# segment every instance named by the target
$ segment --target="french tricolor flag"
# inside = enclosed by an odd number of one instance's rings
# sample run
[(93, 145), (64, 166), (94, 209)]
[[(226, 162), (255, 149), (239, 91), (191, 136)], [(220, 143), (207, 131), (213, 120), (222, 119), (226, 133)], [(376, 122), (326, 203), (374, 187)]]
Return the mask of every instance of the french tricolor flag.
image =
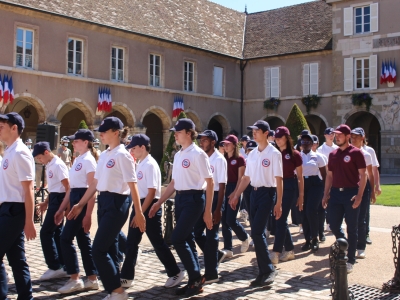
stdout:
[(14, 98), (14, 91), (13, 84), (12, 75), (9, 79), (9, 92), (10, 90), (9, 96), (9, 100), (10, 104), (13, 102)]
[(176, 96), (174, 97), (173, 110), (172, 115), (173, 119), (176, 119), (183, 110), (184, 112), (184, 108), (183, 97), (181, 96)]
[(8, 104), (10, 97), (10, 93), (9, 86), (8, 77), (6, 74), (3, 79), (3, 93), (4, 105)]

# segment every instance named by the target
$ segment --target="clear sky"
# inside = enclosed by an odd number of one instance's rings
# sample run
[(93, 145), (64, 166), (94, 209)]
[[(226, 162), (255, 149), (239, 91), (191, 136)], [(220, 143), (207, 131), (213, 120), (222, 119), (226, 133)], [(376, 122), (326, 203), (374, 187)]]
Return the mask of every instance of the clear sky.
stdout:
[(211, 1), (236, 10), (244, 13), (245, 6), (247, 3), (247, 9), (248, 13), (250, 13), (268, 10), (286, 6), (294, 5), (306, 2), (309, 2), (313, 0), (209, 0)]

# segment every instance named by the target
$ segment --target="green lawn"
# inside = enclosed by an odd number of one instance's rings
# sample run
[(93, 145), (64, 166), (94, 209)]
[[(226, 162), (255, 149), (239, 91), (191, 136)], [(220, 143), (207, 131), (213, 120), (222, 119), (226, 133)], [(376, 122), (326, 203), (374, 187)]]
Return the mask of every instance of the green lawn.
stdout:
[(400, 206), (400, 185), (381, 185), (382, 193), (377, 199), (376, 204), (380, 205), (389, 206)]

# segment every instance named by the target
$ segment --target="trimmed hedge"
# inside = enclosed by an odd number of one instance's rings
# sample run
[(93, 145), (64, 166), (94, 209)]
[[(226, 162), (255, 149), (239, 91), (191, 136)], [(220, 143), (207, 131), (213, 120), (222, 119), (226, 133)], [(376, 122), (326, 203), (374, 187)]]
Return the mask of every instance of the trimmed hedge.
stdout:
[(292, 108), (288, 116), (287, 121), (285, 126), (289, 129), (292, 138), (295, 144), (297, 143), (298, 136), (301, 134), (302, 130), (307, 129), (309, 130), (309, 128), (306, 120), (303, 114), (297, 104), (295, 103)]

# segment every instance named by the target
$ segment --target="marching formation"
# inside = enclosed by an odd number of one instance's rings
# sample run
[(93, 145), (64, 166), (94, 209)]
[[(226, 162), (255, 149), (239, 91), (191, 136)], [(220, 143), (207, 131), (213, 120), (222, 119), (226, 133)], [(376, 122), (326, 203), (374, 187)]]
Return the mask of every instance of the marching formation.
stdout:
[[(2, 259), (6, 255), (14, 277), (19, 299), (33, 299), (31, 279), (24, 246), (25, 240), (35, 239), (37, 234), (33, 221), (34, 209), (34, 183), (48, 186), (49, 195), (37, 208), (46, 213), (40, 233), (43, 254), (48, 270), (40, 277), (41, 281), (64, 277), (69, 280), (57, 291), (62, 294), (100, 288), (99, 279), (109, 295), (105, 299), (129, 299), (125, 289), (133, 284), (142, 234), (146, 233), (167, 275), (165, 288), (177, 287), (176, 294), (186, 298), (202, 293), (204, 285), (219, 281), (218, 266), (225, 259), (233, 256), (232, 236), (233, 232), (241, 242), (240, 252), (244, 252), (254, 246), (259, 272), (250, 286), (267, 286), (273, 283), (277, 274), (276, 264), (295, 259), (294, 247), (288, 223), (290, 211), (292, 221), (304, 235), (303, 251), (318, 251), (320, 242), (325, 242), (325, 222), (336, 238), (347, 238), (349, 244), (347, 270), (351, 272), (356, 259), (366, 258), (366, 244), (371, 242), (369, 238), (369, 207), (380, 193), (378, 163), (374, 150), (366, 145), (364, 130), (343, 125), (325, 130), (325, 143), (319, 147), (318, 138), (305, 129), (297, 141), (293, 141), (288, 128), (281, 126), (272, 131), (267, 121), (259, 120), (249, 127), (253, 137), (243, 136), (240, 141), (232, 134), (219, 142), (216, 133), (210, 129), (198, 134), (191, 119), (179, 119), (171, 130), (180, 149), (174, 156), (171, 181), (161, 194), (162, 179), (159, 166), (151, 154), (151, 142), (148, 136), (139, 133), (125, 140), (126, 131), (121, 120), (115, 117), (106, 117), (97, 129), (102, 144), (109, 146), (102, 154), (98, 149), (99, 143), (91, 130), (80, 129), (73, 135), (64, 138), (56, 156), (47, 142), (38, 142), (32, 148), (32, 140), (27, 140), (25, 145), (20, 137), (25, 125), (22, 117), (14, 112), (0, 116), (0, 139), (6, 146), (4, 154), (0, 152), (0, 228), (0, 253), (2, 261), (0, 271), (0, 299), (6, 299), (8, 278)], [(162, 236), (162, 204), (175, 193), (175, 227), (172, 234), (172, 243), (185, 269), (181, 270)], [(90, 232), (96, 197), (98, 228), (92, 241)], [(74, 239), (80, 249), (86, 280), (82, 281)], [(249, 235), (237, 218), (239, 212), (252, 229)], [(204, 254), (204, 275), (201, 271), (196, 244)], [(268, 251), (267, 238), (270, 234), (275, 236), (272, 251)], [(129, 229), (126, 237), (121, 230), (129, 217)], [(219, 249), (219, 233), (220, 223), (222, 228), (223, 249)], [(42, 164), (46, 166), (46, 176), (39, 178)], [(75, 157), (67, 147), (71, 140), (73, 145)], [(344, 219), (347, 226), (347, 235), (341, 228)], [(186, 275), (189, 280), (181, 285)]]

